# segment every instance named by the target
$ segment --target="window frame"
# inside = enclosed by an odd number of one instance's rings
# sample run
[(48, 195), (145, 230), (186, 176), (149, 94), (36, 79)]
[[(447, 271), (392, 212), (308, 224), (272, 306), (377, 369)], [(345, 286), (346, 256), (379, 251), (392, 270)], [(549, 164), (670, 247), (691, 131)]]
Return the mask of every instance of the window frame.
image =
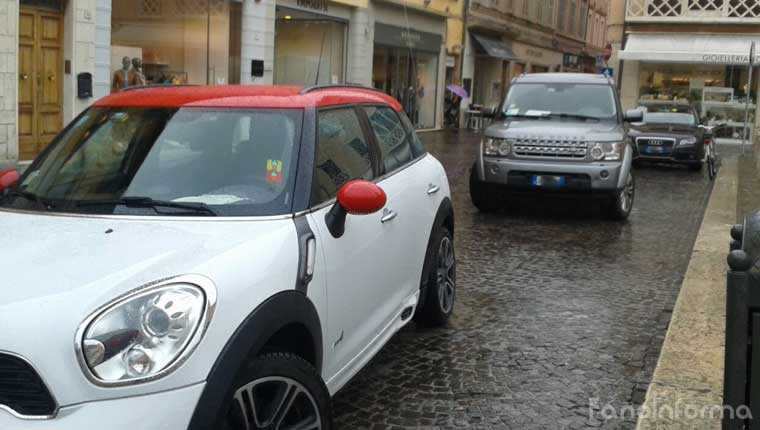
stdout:
[[(378, 107), (391, 109), (395, 114), (402, 126), (407, 132), (407, 136), (411, 133), (416, 133), (416, 129), (414, 129), (410, 119), (407, 123), (404, 121), (399, 114), (400, 112), (395, 109), (390, 105), (370, 103), (360, 105), (360, 110), (365, 119), (370, 137), (374, 143), (378, 151), (378, 156), (379, 166), (382, 172), (382, 174), (378, 177), (382, 180), (392, 176), (402, 171), (415, 163), (427, 155), (427, 151), (423, 151), (420, 155), (414, 156), (408, 161), (402, 164), (393, 170), (386, 172), (385, 169), (385, 165), (379, 143), (377, 142), (375, 134), (368, 117), (364, 108), (369, 107)], [(412, 145), (408, 138), (405, 139), (411, 153), (415, 154)], [(409, 128), (410, 124), (413, 128)]]
[(316, 182), (317, 163), (320, 140), (319, 126), (321, 113), (335, 111), (353, 111), (358, 121), (369, 151), (370, 163), (373, 177), (371, 182), (376, 183), (381, 174), (382, 165), (380, 163), (379, 150), (372, 136), (371, 130), (368, 130), (368, 124), (365, 116), (357, 104), (347, 104), (323, 107), (315, 109), (314, 124), (313, 156), (310, 164), (311, 170), (310, 175), (311, 179), (309, 190), (308, 206), (312, 212), (333, 204), (336, 200), (337, 195), (321, 201), (316, 201), (314, 191), (314, 186)]

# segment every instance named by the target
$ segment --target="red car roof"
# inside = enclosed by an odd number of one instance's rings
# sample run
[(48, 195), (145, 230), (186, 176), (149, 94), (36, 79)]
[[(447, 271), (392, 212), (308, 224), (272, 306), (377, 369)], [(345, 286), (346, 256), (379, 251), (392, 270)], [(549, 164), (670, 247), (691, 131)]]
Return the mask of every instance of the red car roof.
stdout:
[(218, 108), (272, 108), (299, 109), (351, 104), (381, 104), (388, 105), (399, 111), (402, 107), (396, 100), (385, 94), (369, 89), (341, 87), (331, 87), (312, 90), (304, 94), (300, 94), (302, 87), (288, 86), (233, 85), (224, 86), (200, 86), (148, 87), (121, 92), (107, 96), (96, 102), (94, 106), (109, 107), (195, 107)]

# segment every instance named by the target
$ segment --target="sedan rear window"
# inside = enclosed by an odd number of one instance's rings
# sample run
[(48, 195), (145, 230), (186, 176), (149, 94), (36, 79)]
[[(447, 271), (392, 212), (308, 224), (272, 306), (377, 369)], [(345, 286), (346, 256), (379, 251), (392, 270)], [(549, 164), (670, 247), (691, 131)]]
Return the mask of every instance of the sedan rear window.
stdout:
[[(157, 108), (92, 108), (79, 118), (52, 148), (36, 161), (23, 178), (16, 198), (3, 200), (1, 204), (33, 210), (41, 208), (40, 201), (49, 203), (47, 210), (83, 213), (142, 215), (187, 215), (199, 213), (191, 210), (194, 205), (202, 207), (206, 213), (224, 216), (251, 216), (285, 214), (291, 212), (297, 150), (300, 138), (301, 110), (216, 110), (192, 108), (175, 109)], [(155, 205), (145, 202), (164, 202)]]

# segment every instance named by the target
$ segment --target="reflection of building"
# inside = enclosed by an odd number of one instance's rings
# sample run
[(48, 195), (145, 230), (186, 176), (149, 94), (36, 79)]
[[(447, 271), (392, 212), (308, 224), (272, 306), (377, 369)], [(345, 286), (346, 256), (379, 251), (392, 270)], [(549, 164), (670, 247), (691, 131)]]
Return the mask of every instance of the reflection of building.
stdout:
[(686, 100), (695, 105), (708, 122), (742, 122), (745, 102), (749, 96), (753, 111), (756, 105), (759, 74), (756, 69), (749, 87), (748, 62), (751, 43), (755, 41), (760, 45), (760, 3), (756, 1), (740, 2), (725, 0), (695, 1), (643, 0), (627, 0), (627, 9), (622, 9), (623, 0), (616, 0), (613, 10), (625, 14), (625, 37), (622, 49), (615, 54), (622, 62), (621, 90), (622, 102), (628, 108), (635, 106), (639, 100)]
[(588, 0), (511, 0), (496, 2), (488, 0), (471, 0), (468, 15), (467, 41), (463, 74), (472, 98), (464, 102), (496, 107), (505, 95), (512, 78), (524, 73), (571, 71), (580, 69), (580, 59), (584, 46)]
[(460, 82), (464, 0), (0, 0), (0, 22), (13, 24), (0, 26), (0, 163), (33, 159), (69, 121), (94, 101), (110, 92), (113, 75), (126, 76), (127, 71), (120, 71), (124, 57), (140, 59), (146, 84), (278, 84), (353, 83), (378, 86), (401, 100), (417, 127), (429, 129), (442, 126), (444, 84)]

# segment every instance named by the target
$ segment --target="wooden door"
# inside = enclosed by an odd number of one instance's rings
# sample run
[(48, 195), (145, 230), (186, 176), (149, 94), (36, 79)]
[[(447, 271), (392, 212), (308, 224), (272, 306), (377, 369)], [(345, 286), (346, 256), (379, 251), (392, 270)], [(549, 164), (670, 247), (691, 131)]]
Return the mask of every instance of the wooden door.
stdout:
[(19, 121), (18, 125), (20, 160), (33, 160), (52, 140), (62, 127), (62, 92), (61, 75), (63, 70), (62, 61), (62, 31), (63, 21), (60, 13), (30, 8), (21, 8), (19, 16)]

